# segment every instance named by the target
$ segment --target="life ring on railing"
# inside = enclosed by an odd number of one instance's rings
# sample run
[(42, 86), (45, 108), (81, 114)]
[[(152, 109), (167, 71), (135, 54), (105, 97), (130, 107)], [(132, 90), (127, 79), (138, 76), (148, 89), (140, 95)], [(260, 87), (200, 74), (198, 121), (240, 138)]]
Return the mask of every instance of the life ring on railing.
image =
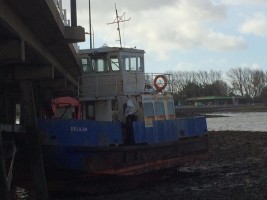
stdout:
[[(168, 83), (167, 77), (164, 75), (157, 75), (156, 77), (155, 75), (154, 82), (154, 86), (156, 89), (156, 91), (160, 92), (165, 89), (166, 85), (167, 87), (167, 81)], [(157, 83), (158, 79), (162, 79), (163, 81), (164, 82), (159, 84), (158, 81)]]

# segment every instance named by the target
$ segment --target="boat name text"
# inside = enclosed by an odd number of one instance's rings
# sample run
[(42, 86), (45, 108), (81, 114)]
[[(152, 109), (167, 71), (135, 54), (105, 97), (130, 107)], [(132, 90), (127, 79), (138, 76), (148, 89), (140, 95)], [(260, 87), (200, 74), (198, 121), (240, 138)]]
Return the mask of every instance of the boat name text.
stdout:
[(77, 127), (73, 126), (71, 127), (70, 128), (71, 132), (84, 132), (88, 131), (87, 127)]

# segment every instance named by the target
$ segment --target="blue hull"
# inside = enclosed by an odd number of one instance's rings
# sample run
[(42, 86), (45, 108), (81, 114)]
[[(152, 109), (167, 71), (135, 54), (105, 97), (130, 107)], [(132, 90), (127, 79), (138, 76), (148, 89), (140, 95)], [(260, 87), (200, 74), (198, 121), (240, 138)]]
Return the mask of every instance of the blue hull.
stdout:
[(207, 154), (208, 150), (208, 141), (206, 121), (204, 117), (197, 117), (193, 118), (158, 121), (153, 121), (153, 127), (145, 127), (144, 122), (133, 122), (133, 129), (130, 144), (125, 144), (125, 137), (121, 123), (111, 122), (101, 122), (81, 120), (39, 120), (39, 126), (43, 134), (43, 148), (45, 165), (58, 168), (82, 171), (90, 173), (117, 174), (136, 174), (168, 167), (181, 165), (188, 160), (195, 159)]

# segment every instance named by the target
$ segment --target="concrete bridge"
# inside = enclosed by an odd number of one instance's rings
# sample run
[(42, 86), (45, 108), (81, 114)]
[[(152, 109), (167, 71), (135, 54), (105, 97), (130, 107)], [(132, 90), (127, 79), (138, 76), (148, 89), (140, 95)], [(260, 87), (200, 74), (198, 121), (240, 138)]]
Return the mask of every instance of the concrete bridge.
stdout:
[[(73, 95), (77, 94), (78, 78), (80, 74), (80, 67), (76, 52), (74, 47), (76, 42), (81, 42), (85, 40), (84, 28), (77, 26), (76, 13), (76, 0), (71, 0), (73, 6), (71, 18), (72, 18), (70, 27), (65, 15), (65, 13), (61, 6), (61, 0), (25, 0), (21, 1), (13, 0), (0, 0), (0, 93), (2, 94), (0, 98), (0, 105), (5, 105), (1, 111), (5, 110), (13, 114), (14, 106), (21, 99), (19, 95), (19, 82), (26, 80), (31, 80), (41, 99), (64, 95)], [(2, 117), (0, 113), (0, 123), (4, 121), (10, 122), (11, 119), (3, 119), (10, 115), (2, 112)]]
[(80, 69), (73, 43), (85, 41), (84, 28), (78, 26), (75, 17), (73, 17), (72, 26), (68, 26), (67, 20), (64, 17), (64, 10), (61, 9), (61, 0), (25, 0), (21, 1), (13, 0), (0, 0), (0, 77), (1, 83), (6, 82), (18, 81), (27, 79), (38, 80), (41, 86), (60, 87), (69, 85), (78, 86), (77, 78), (80, 72)]
[[(42, 102), (55, 96), (69, 95), (74, 97), (78, 92), (78, 77), (81, 73), (79, 62), (75, 48), (75, 43), (85, 41), (85, 35), (84, 28), (77, 26), (76, 7), (76, 0), (71, 0), (71, 27), (65, 16), (65, 12), (62, 8), (61, 0), (0, 0), (0, 132), (1, 130), (1, 124), (9, 125), (14, 128), (17, 117), (22, 125), (25, 132), (29, 147), (31, 149), (30, 160), (33, 177), (36, 188), (35, 190), (37, 199), (48, 199), (42, 161), (36, 118), (42, 116)], [(0, 199), (7, 199), (8, 183), (5, 170), (5, 162), (1, 143), (1, 132), (0, 133)]]

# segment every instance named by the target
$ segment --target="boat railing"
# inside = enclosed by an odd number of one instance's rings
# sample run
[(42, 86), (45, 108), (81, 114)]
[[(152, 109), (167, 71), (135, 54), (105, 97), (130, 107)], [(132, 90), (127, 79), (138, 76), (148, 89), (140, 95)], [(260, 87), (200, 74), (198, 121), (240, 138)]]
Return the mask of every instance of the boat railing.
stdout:
[[(163, 87), (165, 84), (166, 86), (161, 90), (163, 91), (157, 91), (160, 92), (169, 93), (173, 93), (173, 79), (172, 74), (166, 73), (146, 73), (145, 76), (145, 80), (146, 84), (145, 87), (145, 91), (152, 86), (153, 88), (151, 89), (156, 91), (154, 92), (157, 92), (156, 84)], [(159, 79), (157, 80), (158, 77), (160, 77), (163, 79)]]
[[(157, 92), (155, 86), (155, 79), (159, 76), (164, 76), (167, 78), (163, 80), (159, 80), (159, 85), (161, 84), (166, 85), (163, 92), (172, 92), (172, 81), (171, 74), (155, 73), (142, 73), (136, 72), (138, 73), (127, 73), (105, 74), (97, 73), (87, 74), (82, 76), (78, 78), (79, 84), (79, 96), (91, 99), (95, 99), (103, 97), (104, 98), (108, 98), (108, 97), (112, 98), (115, 96), (132, 95), (146, 93), (151, 92)], [(166, 83), (163, 82), (166, 81)]]

